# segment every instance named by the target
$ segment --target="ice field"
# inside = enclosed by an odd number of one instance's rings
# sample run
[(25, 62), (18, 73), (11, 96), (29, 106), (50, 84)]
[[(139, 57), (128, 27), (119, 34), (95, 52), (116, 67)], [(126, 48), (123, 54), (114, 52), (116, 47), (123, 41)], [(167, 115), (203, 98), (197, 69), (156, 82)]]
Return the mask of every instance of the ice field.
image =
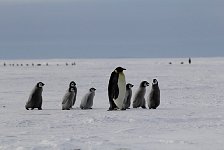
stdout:
[[(134, 150), (138, 149), (145, 150), (159, 150), (163, 149), (170, 150), (212, 150), (224, 150), (224, 58), (193, 58), (190, 66), (187, 58), (179, 59), (85, 59), (35, 60), (0, 60), (0, 149), (11, 149), (24, 150), (28, 149), (39, 150), (47, 149), (62, 150), (72, 150), (76, 149), (87, 150)], [(134, 84), (133, 93), (134, 94), (142, 80), (147, 80), (151, 85), (153, 77), (158, 79), (161, 95), (161, 104), (156, 110), (142, 109), (133, 109), (122, 111), (107, 111), (109, 104), (107, 94), (107, 89), (109, 78), (111, 73), (117, 66), (121, 66), (127, 69), (125, 72), (127, 82)], [(26, 110), (24, 106), (34, 85), (41, 80), (45, 85), (43, 89), (43, 110)], [(66, 111), (61, 109), (62, 98), (67, 90), (70, 81), (76, 81), (78, 91), (77, 98), (74, 109)], [(81, 99), (91, 86), (97, 89), (92, 110), (81, 110), (79, 107)], [(23, 64), (23, 66), (9, 66), (9, 64)], [(148, 96), (151, 86), (147, 88), (146, 98)], [(70, 65), (73, 61), (77, 62), (75, 66)], [(38, 62), (43, 66), (37, 66)], [(4, 62), (8, 65), (3, 67)], [(69, 63), (68, 67), (64, 64)], [(184, 64), (180, 64), (183, 60)], [(31, 66), (33, 62), (35, 65)]]

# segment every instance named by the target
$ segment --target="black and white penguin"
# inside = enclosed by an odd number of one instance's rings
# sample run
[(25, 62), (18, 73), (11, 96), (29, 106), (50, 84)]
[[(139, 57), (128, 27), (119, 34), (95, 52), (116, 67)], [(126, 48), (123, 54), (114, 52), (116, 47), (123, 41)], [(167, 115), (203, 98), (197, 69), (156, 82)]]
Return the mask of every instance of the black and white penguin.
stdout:
[(77, 91), (76, 83), (73, 81), (71, 81), (69, 85), (69, 89), (70, 87), (74, 87), (74, 97), (72, 101), (72, 105), (73, 107), (76, 101)]
[(43, 87), (45, 84), (41, 82), (38, 82), (35, 86), (33, 90), (31, 92), (28, 100), (25, 106), (25, 107), (28, 111), (30, 107), (33, 111), (34, 108), (38, 108), (38, 110), (42, 110), (42, 97)]
[(146, 87), (150, 85), (149, 84), (147, 81), (142, 81), (138, 89), (135, 94), (133, 101), (133, 108), (136, 108), (141, 107), (145, 109), (146, 108), (145, 103), (146, 103), (145, 101)]
[(72, 108), (72, 104), (75, 94), (74, 95), (75, 88), (70, 86), (66, 93), (65, 94), (62, 100), (62, 110), (70, 110)]
[(153, 79), (152, 87), (147, 101), (149, 109), (156, 109), (160, 104), (160, 90), (158, 85), (158, 81), (155, 79)]
[(119, 109), (123, 110), (123, 104), (126, 92), (126, 83), (125, 76), (123, 72), (123, 70), (127, 70), (121, 67), (117, 67), (111, 74), (109, 81), (108, 88), (108, 93), (109, 101), (110, 105), (109, 110), (114, 110)]
[(132, 92), (132, 87), (135, 86), (129, 83), (126, 85), (126, 93), (124, 101), (124, 105), (123, 108), (126, 109), (130, 109), (131, 102)]
[(92, 109), (93, 103), (93, 101), (95, 94), (96, 89), (94, 88), (90, 88), (88, 93), (86, 94), (85, 95), (82, 99), (81, 101), (80, 108), (83, 109)]

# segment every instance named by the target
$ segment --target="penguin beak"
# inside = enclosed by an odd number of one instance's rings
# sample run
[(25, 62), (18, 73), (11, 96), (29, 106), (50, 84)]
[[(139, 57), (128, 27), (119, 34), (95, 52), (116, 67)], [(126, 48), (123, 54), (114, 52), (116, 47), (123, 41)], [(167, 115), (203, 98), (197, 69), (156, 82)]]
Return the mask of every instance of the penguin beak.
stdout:
[(123, 70), (126, 70), (124, 67)]

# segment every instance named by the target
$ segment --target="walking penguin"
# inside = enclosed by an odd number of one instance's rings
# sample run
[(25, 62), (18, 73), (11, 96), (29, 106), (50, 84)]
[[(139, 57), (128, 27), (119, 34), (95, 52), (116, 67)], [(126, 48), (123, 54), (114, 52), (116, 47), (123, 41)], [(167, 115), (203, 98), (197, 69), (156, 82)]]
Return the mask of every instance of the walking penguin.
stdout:
[(34, 108), (38, 108), (38, 110), (42, 110), (42, 97), (43, 87), (45, 84), (41, 82), (38, 82), (35, 86), (31, 92), (28, 100), (25, 106), (25, 107), (28, 111), (30, 107), (32, 111)]

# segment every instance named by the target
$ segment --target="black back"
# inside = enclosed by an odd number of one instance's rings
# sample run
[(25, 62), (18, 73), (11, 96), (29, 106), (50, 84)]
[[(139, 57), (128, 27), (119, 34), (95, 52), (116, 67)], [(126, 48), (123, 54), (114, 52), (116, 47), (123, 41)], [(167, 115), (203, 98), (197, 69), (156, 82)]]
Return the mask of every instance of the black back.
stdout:
[(114, 102), (114, 101), (112, 100), (117, 98), (119, 94), (118, 81), (119, 73), (118, 73), (114, 71), (111, 73), (111, 75), (109, 80), (108, 89), (108, 95), (110, 104), (110, 108), (108, 109), (112, 110), (117, 107)]

